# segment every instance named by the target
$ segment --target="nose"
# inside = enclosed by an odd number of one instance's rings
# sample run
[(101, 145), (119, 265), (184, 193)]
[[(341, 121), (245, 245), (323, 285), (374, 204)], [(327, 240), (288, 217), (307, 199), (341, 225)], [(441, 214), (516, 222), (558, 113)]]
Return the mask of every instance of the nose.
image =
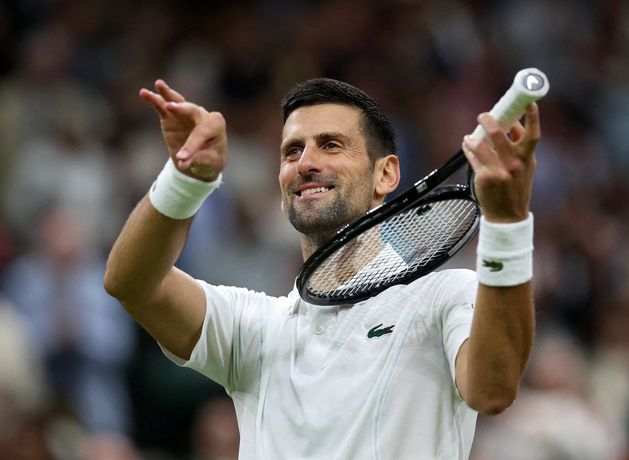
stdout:
[(316, 145), (307, 144), (304, 148), (300, 156), (298, 164), (298, 171), (300, 175), (304, 176), (321, 170), (321, 156), (319, 151)]

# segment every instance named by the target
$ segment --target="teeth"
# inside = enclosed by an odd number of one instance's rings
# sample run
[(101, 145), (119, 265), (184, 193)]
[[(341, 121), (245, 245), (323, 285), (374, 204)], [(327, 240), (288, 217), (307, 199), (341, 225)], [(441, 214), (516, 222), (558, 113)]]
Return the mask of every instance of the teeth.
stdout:
[(316, 188), (306, 189), (301, 192), (301, 196), (306, 196), (315, 193), (325, 192), (329, 190), (329, 188), (325, 187), (318, 187)]

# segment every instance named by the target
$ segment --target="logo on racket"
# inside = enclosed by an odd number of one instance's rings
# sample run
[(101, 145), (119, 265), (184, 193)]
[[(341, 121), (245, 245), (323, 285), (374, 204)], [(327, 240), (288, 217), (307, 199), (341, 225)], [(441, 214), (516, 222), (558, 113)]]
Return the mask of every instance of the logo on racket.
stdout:
[(367, 336), (368, 338), (372, 338), (379, 337), (383, 335), (392, 333), (395, 325), (391, 325), (383, 328), (382, 329), (383, 323), (380, 323), (380, 324), (374, 327), (368, 331)]
[(490, 272), (494, 272), (501, 271), (503, 268), (503, 262), (493, 261), (483, 259), (483, 267), (488, 267)]
[(544, 85), (544, 79), (541, 75), (534, 73), (530, 73), (523, 76), (523, 83), (524, 87), (531, 91), (536, 91), (541, 89)]

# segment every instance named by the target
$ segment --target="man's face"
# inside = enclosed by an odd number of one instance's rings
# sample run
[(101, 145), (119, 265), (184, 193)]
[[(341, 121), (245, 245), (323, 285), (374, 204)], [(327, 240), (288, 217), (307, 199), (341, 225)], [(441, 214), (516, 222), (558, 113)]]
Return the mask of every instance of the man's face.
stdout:
[(282, 208), (287, 214), (292, 225), (303, 235), (328, 237), (340, 228), (358, 218), (374, 206), (374, 170), (367, 151), (366, 142), (361, 127), (361, 112), (355, 108), (334, 104), (322, 104), (298, 108), (290, 114), (283, 126), (279, 180), (282, 194)]

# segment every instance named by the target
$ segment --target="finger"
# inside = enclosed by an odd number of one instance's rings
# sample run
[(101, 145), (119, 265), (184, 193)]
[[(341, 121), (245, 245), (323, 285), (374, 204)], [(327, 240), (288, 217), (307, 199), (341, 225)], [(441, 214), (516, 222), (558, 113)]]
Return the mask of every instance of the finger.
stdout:
[(175, 155), (175, 156), (178, 161), (181, 168), (186, 169), (190, 167), (197, 154), (203, 150), (211, 146), (215, 137), (212, 136), (212, 132), (205, 126), (196, 126), (190, 133), (184, 144), (181, 148)]
[(139, 96), (149, 105), (154, 108), (160, 117), (160, 118), (164, 118), (168, 115), (168, 111), (166, 107), (166, 102), (162, 96), (147, 89), (143, 88), (139, 92)]
[(467, 136), (466, 135), (462, 144), (462, 149), (467, 160), (472, 168), (475, 172), (479, 171), (482, 165), (481, 163), (472, 150), (471, 150), (466, 141)]
[(166, 101), (175, 102), (184, 102), (185, 98), (179, 93), (173, 89), (164, 81), (164, 80), (160, 79), (155, 82), (155, 88), (162, 96)]
[(166, 107), (167, 111), (186, 123), (193, 127), (184, 144), (176, 154), (176, 158), (181, 161), (187, 162), (194, 156), (196, 152), (211, 145), (215, 138), (225, 138), (226, 125), (222, 114), (215, 112), (209, 113), (203, 108), (195, 104), (188, 102), (167, 102)]
[(497, 120), (490, 113), (481, 113), (477, 119), (478, 123), (482, 126), (486, 133), (488, 140), (492, 143), (495, 148), (496, 152), (500, 155), (501, 152), (506, 152), (510, 147), (510, 141)]
[(192, 130), (181, 149), (177, 154), (177, 158), (183, 160), (199, 151), (207, 148), (220, 138), (221, 133), (212, 126), (204, 125), (199, 125)]
[[(201, 140), (201, 145), (195, 150), (192, 153), (182, 148), (176, 155), (177, 165), (183, 170), (188, 169), (194, 166), (198, 169), (213, 169), (213, 165), (218, 161), (220, 161), (220, 152), (221, 148), (220, 144), (222, 139), (216, 137), (205, 140), (206, 141)], [(200, 136), (203, 140), (203, 135)]]
[(494, 169), (500, 165), (500, 160), (495, 150), (491, 147), (487, 141), (474, 138), (467, 134), (464, 138), (462, 146), (463, 146), (464, 153), (473, 155), (475, 160), (470, 162), (475, 171), (479, 172), (481, 168), (485, 168)]
[(513, 125), (510, 130), (510, 136), (512, 141), (517, 143), (525, 134), (525, 129), (522, 124), (518, 121), (516, 121)]
[(534, 102), (527, 106), (525, 113), (525, 123), (526, 141), (531, 148), (535, 146), (539, 140), (541, 136), (541, 131), (538, 105)]
[(176, 158), (184, 162), (190, 160), (199, 151), (205, 150), (214, 144), (225, 141), (225, 122), (221, 114), (216, 112), (208, 113), (204, 111), (203, 118), (191, 132), (186, 141), (180, 150), (176, 155)]
[(190, 102), (177, 102), (169, 101), (165, 103), (165, 107), (168, 112), (174, 114), (178, 117), (188, 119), (191, 123), (198, 124), (202, 123), (204, 117), (208, 112), (200, 106)]

